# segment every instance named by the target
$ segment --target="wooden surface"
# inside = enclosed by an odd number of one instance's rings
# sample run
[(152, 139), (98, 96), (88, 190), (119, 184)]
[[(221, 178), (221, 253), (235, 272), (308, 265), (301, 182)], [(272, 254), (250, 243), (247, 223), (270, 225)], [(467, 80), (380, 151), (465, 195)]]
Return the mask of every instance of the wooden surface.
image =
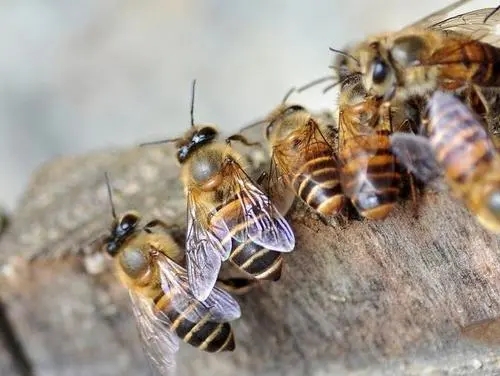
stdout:
[[(476, 321), (500, 316), (500, 269), (499, 238), (484, 231), (464, 209), (446, 194), (429, 193), (423, 200), (419, 220), (414, 219), (410, 204), (402, 204), (385, 222), (353, 221), (326, 225), (299, 204), (290, 214), (297, 239), (297, 249), (287, 256), (282, 278), (278, 283), (266, 283), (241, 298), (242, 318), (233, 324), (238, 348), (231, 354), (205, 354), (182, 344), (178, 359), (179, 375), (325, 375), (338, 374), (371, 375), (399, 374), (410, 375), (478, 375), (500, 373), (500, 347), (473, 342), (460, 334), (460, 328)], [(62, 254), (76, 254), (107, 229), (110, 217), (102, 173), (109, 170), (114, 188), (122, 192), (116, 195), (117, 210), (137, 209), (150, 216), (160, 216), (183, 224), (185, 204), (177, 177), (178, 171), (169, 146), (94, 154), (58, 160), (42, 168), (33, 180), (13, 217), (11, 225), (0, 239), (0, 257), (3, 278), (0, 293), (12, 328), (29, 360), (33, 375), (141, 375), (150, 372), (139, 342), (126, 291), (109, 275), (90, 276), (84, 269), (81, 257), (67, 257), (55, 262)], [(6, 350), (7, 346), (0, 344), (0, 374), (9, 376), (22, 374)], [(19, 256), (30, 257), (42, 255), (49, 260), (38, 259), (27, 265), (19, 261)]]

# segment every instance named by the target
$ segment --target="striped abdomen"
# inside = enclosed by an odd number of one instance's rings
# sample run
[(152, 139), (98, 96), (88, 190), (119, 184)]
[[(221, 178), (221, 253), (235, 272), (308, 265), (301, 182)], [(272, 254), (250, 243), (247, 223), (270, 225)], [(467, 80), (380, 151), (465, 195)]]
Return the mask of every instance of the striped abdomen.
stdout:
[(356, 136), (347, 140), (340, 155), (342, 165), (341, 176), (342, 186), (345, 193), (362, 216), (371, 219), (380, 219), (385, 218), (396, 204), (399, 194), (401, 177), (398, 171), (396, 159), (390, 150), (390, 132), (386, 130), (381, 130), (369, 135)]
[(204, 303), (194, 300), (183, 312), (179, 312), (171, 308), (169, 298), (162, 293), (154, 300), (156, 308), (166, 314), (171, 322), (170, 328), (175, 331), (178, 337), (187, 343), (201, 350), (209, 352), (234, 351), (235, 345), (234, 336), (231, 327), (229, 323), (218, 323), (209, 321), (209, 314), (206, 307), (199, 310), (200, 312), (207, 311), (207, 315), (197, 322), (193, 322), (186, 319), (186, 317), (197, 305), (201, 305)]
[(429, 139), (434, 149), (437, 161), (444, 169), (447, 178), (459, 187), (466, 189), (468, 184), (478, 180), (489, 168), (495, 155), (495, 149), (485, 129), (467, 107), (457, 104), (454, 97), (436, 93), (430, 102), (429, 121)]
[(500, 86), (500, 49), (486, 43), (474, 40), (452, 39), (446, 40), (446, 46), (438, 50), (432, 55), (430, 65), (441, 65), (440, 76), (441, 80), (450, 80), (446, 86), (447, 90), (462, 87), (465, 83), (470, 84), (470, 83), (486, 87), (491, 87)]
[(231, 252), (229, 258), (235, 265), (245, 272), (251, 275), (255, 278), (275, 281), (279, 279), (281, 274), (283, 259), (281, 252), (273, 251), (267, 249), (255, 243), (246, 235), (247, 221), (253, 221), (254, 219), (250, 217), (246, 218), (241, 218), (241, 204), (238, 199), (234, 199), (218, 209), (216, 215), (223, 218), (230, 232), (231, 236), (223, 239), (223, 244), (228, 241), (231, 241)]
[(302, 164), (294, 166), (287, 166), (293, 173), (291, 181), (292, 186), (297, 195), (312, 208), (318, 212), (326, 216), (337, 214), (342, 208), (344, 204), (344, 196), (341, 187), (339, 176), (338, 161), (330, 146), (326, 143), (318, 142), (304, 149), (303, 154), (296, 160)]

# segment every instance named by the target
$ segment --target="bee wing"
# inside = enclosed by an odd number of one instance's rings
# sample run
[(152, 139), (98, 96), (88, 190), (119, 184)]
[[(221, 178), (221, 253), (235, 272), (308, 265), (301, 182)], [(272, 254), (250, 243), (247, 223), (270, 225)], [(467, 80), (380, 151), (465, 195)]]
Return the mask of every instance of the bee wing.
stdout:
[(165, 294), (172, 297), (171, 302), (173, 308), (182, 313), (187, 320), (194, 322), (198, 322), (204, 318), (216, 322), (226, 322), (234, 320), (240, 317), (241, 313), (239, 305), (235, 299), (229, 294), (220, 288), (216, 286), (211, 290), (207, 298), (202, 302), (195, 297), (189, 287), (187, 271), (181, 266), (177, 264), (164, 255), (160, 254), (158, 258), (158, 265), (160, 269), (161, 285)]
[(274, 206), (267, 195), (259, 188), (251, 180), (237, 163), (231, 163), (235, 170), (233, 174), (229, 175), (234, 177), (237, 186), (236, 193), (239, 203), (238, 224), (245, 224), (245, 231), (241, 231), (255, 243), (267, 249), (282, 252), (289, 252), (293, 250), (295, 245), (295, 238), (292, 229), (286, 220)]
[(404, 29), (415, 27), (427, 28), (440, 23), (447, 19), (450, 13), (461, 6), (463, 6), (471, 0), (459, 0), (443, 8), (438, 10), (407, 26)]
[(187, 217), (186, 252), (188, 273), (190, 286), (193, 292), (194, 296), (200, 300), (205, 300), (214, 286), (221, 266), (222, 262), (228, 258), (231, 250), (231, 242), (222, 242), (222, 239), (230, 236), (229, 231), (226, 225), (223, 221), (218, 221), (212, 224), (207, 228), (200, 219), (201, 216), (206, 215), (206, 212), (194, 199), (191, 193), (188, 194)]
[[(429, 28), (444, 31), (448, 31), (467, 35), (482, 42), (489, 43), (496, 46), (500, 46), (500, 39), (498, 35), (498, 27), (500, 23), (500, 10), (495, 12), (496, 8), (483, 8), (449, 18), (430, 26)], [(485, 23), (486, 16), (488, 18)]]
[(436, 160), (433, 149), (429, 141), (426, 137), (408, 133), (396, 132), (391, 135), (391, 150), (396, 156), (399, 162), (411, 173), (418, 179), (424, 182), (429, 182), (435, 179), (441, 175), (441, 169)]
[(179, 340), (177, 336), (171, 329), (171, 323), (167, 316), (161, 312), (155, 312), (152, 300), (147, 298), (129, 289), (134, 315), (144, 351), (151, 362), (161, 375), (169, 373), (175, 374), (175, 355), (179, 348)]

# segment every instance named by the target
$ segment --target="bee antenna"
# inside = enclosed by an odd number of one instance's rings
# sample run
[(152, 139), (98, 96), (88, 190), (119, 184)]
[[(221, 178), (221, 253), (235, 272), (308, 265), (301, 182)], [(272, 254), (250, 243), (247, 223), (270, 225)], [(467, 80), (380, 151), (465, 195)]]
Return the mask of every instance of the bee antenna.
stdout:
[(299, 87), (296, 91), (300, 93), (301, 92), (317, 85), (324, 82), (329, 81), (334, 79), (335, 78), (331, 75), (327, 75), (329, 76), (324, 76), (309, 82), (301, 87)]
[(195, 78), (192, 82), (191, 98), (190, 113), (191, 127), (194, 127), (194, 110), (195, 92), (196, 84), (196, 80)]
[(356, 73), (352, 73), (344, 78), (344, 79), (336, 81), (336, 82), (328, 86), (323, 90), (323, 94), (327, 93), (329, 91), (335, 87), (340, 84), (341, 85), (345, 82), (352, 78), (354, 76), (358, 74)]
[(148, 142), (143, 143), (139, 144), (140, 147), (152, 145), (156, 145), (161, 144), (175, 142), (179, 141), (182, 138), (174, 138), (172, 139), (167, 139), (154, 141)]
[(116, 219), (117, 217), (115, 207), (113, 202), (111, 186), (108, 172), (104, 172), (105, 179), (108, 193), (108, 196), (111, 208), (111, 212), (113, 219)]
[(344, 51), (339, 50), (331, 47), (329, 47), (329, 49), (330, 51), (341, 55), (349, 58), (355, 61), (358, 65), (359, 67), (360, 63), (358, 59), (357, 59), (352, 55)]
[(294, 87), (291, 87), (286, 93), (282, 100), (282, 104), (286, 103), (286, 102), (291, 95), (293, 93), (298, 90)]

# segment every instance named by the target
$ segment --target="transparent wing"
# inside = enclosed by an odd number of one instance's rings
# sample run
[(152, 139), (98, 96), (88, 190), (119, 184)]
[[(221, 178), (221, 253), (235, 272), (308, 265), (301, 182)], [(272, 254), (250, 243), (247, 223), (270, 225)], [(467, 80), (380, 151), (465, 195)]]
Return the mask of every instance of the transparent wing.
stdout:
[(160, 271), (162, 291), (171, 298), (171, 307), (182, 314), (189, 321), (196, 323), (203, 319), (215, 322), (226, 322), (234, 320), (240, 317), (241, 313), (239, 305), (235, 299), (229, 294), (220, 288), (216, 286), (212, 289), (207, 297), (203, 302), (196, 299), (189, 287), (187, 271), (182, 267), (161, 253), (157, 260)]
[(289, 252), (293, 250), (295, 245), (295, 238), (292, 230), (289, 224), (274, 206), (267, 195), (251, 180), (237, 163), (234, 161), (230, 164), (233, 169), (232, 173), (225, 176), (234, 176), (236, 188), (235, 192), (238, 201), (238, 205), (235, 209), (239, 226), (244, 228), (240, 232), (241, 236), (250, 238), (255, 243), (267, 249), (282, 252)]
[(161, 375), (175, 374), (175, 355), (179, 348), (179, 340), (177, 336), (171, 329), (171, 323), (167, 316), (161, 312), (155, 313), (153, 303), (150, 299), (146, 298), (129, 289), (132, 303), (133, 312), (135, 317), (143, 348), (152, 365), (156, 368)]
[(231, 250), (231, 242), (222, 243), (222, 239), (229, 237), (229, 230), (223, 221), (218, 221), (212, 226), (205, 225), (206, 221), (200, 219), (203, 217), (208, 218), (207, 211), (197, 203), (191, 193), (188, 193), (187, 203), (187, 220), (186, 247), (187, 266), (190, 286), (195, 297), (201, 300), (205, 300), (215, 284), (222, 262), (228, 258)]
[(419, 180), (423, 182), (428, 182), (432, 181), (440, 176), (442, 171), (435, 158), (434, 152), (428, 139), (423, 136), (398, 132), (391, 135), (391, 150), (396, 156), (399, 162), (411, 173)]
[[(483, 8), (449, 18), (435, 24), (429, 27), (432, 29), (463, 34), (482, 41), (496, 46), (500, 46), (499, 30), (500, 20), (500, 11), (494, 12), (496, 8)], [(488, 18), (485, 23), (486, 16)]]
[(437, 24), (446, 20), (449, 16), (451, 12), (467, 3), (472, 0), (459, 0), (437, 11), (432, 13), (417, 21), (405, 27), (405, 29), (414, 27), (418, 27), (427, 28)]

